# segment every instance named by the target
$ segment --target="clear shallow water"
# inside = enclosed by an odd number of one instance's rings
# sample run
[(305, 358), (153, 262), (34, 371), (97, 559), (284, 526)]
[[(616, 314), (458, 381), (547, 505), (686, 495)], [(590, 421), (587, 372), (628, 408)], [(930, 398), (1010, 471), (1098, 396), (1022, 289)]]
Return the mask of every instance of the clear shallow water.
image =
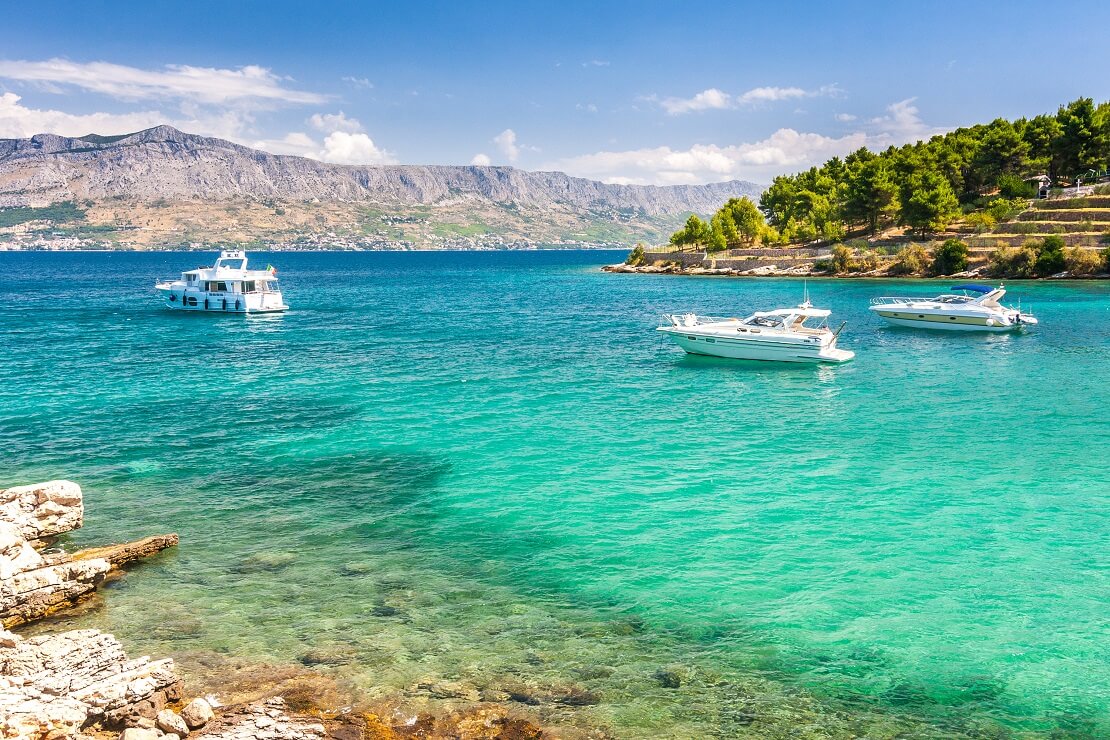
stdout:
[[(544, 718), (566, 726), (601, 724), (618, 736), (971, 735), (1110, 734), (1110, 420), (1110, 286), (1104, 283), (1014, 284), (1010, 289), (1041, 317), (1040, 328), (1023, 335), (948, 335), (882, 327), (865, 312), (871, 295), (936, 292), (941, 285), (906, 281), (810, 281), (812, 300), (850, 322), (841, 341), (858, 359), (838, 367), (793, 367), (689, 358), (651, 332), (662, 310), (727, 314), (799, 301), (800, 281), (706, 279), (602, 274), (595, 268), (618, 255), (595, 253), (257, 255), (279, 266), (290, 314), (260, 318), (184, 316), (162, 311), (149, 285), (209, 257), (205, 254), (0, 254), (0, 486), (64, 476), (84, 486), (89, 516), (74, 545), (178, 530), (182, 547), (114, 586), (104, 608), (77, 621), (113, 631), (134, 649), (153, 652), (205, 650), (311, 663), (379, 695), (442, 679), (493, 691), (524, 683), (592, 690), (600, 703), (585, 708), (541, 703)], [(663, 686), (661, 667), (684, 676), (679, 688)]]

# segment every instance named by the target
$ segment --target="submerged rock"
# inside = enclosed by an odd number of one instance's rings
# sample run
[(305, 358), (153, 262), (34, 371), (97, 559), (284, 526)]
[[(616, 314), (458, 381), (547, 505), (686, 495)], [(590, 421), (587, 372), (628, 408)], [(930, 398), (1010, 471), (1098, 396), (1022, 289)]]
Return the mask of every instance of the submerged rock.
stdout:
[(655, 677), (664, 688), (679, 688), (690, 681), (692, 677), (692, 672), (689, 668), (679, 665), (671, 665), (658, 669), (655, 674)]

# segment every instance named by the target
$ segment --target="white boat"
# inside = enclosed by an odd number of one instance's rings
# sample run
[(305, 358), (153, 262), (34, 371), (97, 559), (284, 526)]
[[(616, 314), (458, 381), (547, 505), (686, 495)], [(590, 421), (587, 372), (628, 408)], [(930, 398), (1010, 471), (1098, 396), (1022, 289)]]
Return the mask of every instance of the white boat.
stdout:
[[(668, 334), (686, 353), (738, 359), (811, 363), (824, 362), (843, 362), (853, 358), (855, 353), (835, 347), (844, 323), (834, 333), (827, 325), (830, 310), (813, 308), (807, 299), (797, 307), (758, 312), (742, 319), (705, 317), (691, 313), (679, 315), (663, 315), (668, 322), (656, 330)], [(806, 325), (811, 319), (816, 321), (813, 326)]]
[(1003, 286), (996, 288), (986, 285), (966, 284), (953, 287), (959, 294), (944, 294), (933, 298), (919, 297), (882, 297), (872, 299), (870, 309), (891, 324), (932, 329), (968, 331), (1008, 331), (1039, 323), (1035, 317), (1020, 310), (1002, 305), (1000, 300), (1006, 292)]
[(203, 267), (183, 272), (180, 279), (160, 282), (154, 286), (161, 294), (168, 308), (179, 310), (247, 314), (280, 312), (288, 309), (277, 286), (276, 270), (272, 267), (262, 270), (250, 270), (245, 252), (238, 250), (224, 250), (212, 267)]

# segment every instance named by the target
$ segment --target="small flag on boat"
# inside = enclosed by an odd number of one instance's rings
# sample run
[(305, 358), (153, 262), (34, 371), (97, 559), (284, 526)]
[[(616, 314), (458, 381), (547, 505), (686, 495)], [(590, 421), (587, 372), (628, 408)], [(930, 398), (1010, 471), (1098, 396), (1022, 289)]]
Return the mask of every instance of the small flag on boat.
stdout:
[(274, 275), (278, 274), (276, 269), (273, 265), (269, 264), (268, 264), (266, 269), (270, 274)]

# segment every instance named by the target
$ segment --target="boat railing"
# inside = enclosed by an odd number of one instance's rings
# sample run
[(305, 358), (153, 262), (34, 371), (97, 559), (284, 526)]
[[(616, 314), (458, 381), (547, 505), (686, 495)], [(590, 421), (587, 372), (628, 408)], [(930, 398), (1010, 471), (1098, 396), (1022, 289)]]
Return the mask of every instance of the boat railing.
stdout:
[(684, 326), (683, 319), (687, 316), (694, 315), (696, 324), (702, 324), (728, 322), (734, 322), (742, 319), (739, 317), (721, 317), (698, 314), (690, 312), (679, 314), (673, 314), (663, 313), (662, 316), (665, 322), (677, 326)]
[(914, 297), (900, 296), (884, 296), (880, 297), (875, 297), (870, 299), (871, 305), (878, 305), (891, 304), (900, 305), (913, 304), (925, 302), (935, 301), (936, 297), (918, 296)]

